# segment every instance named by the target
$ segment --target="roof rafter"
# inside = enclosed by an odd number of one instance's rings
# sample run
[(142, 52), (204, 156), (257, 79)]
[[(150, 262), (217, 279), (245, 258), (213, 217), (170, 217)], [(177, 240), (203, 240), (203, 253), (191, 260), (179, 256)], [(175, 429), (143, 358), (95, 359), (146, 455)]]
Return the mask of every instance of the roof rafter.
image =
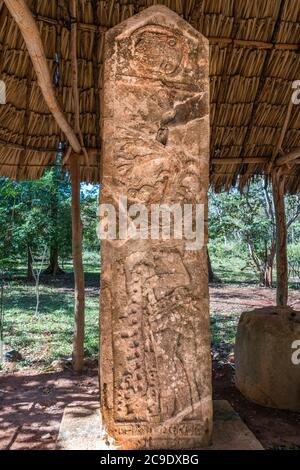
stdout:
[[(248, 40), (238, 39), (234, 39), (226, 37), (210, 36), (206, 36), (211, 45), (217, 45), (226, 46), (231, 44), (236, 46), (257, 48), (260, 49), (269, 49), (292, 50), (299, 50), (299, 44), (281, 43), (275, 43), (263, 41)], [(109, 29), (107, 26), (91, 24), (87, 23), (79, 22), (78, 27), (79, 31), (105, 33)], [(39, 21), (52, 25), (56, 25), (56, 20), (52, 18), (39, 15), (34, 15), (34, 18)], [(68, 23), (65, 23), (65, 27), (69, 29)]]
[[(258, 108), (260, 103), (259, 99), (263, 91), (266, 81), (267, 77), (267, 73), (270, 61), (272, 49), (268, 49), (266, 52), (259, 81), (257, 88), (250, 119), (247, 127), (247, 131), (244, 137), (242, 147), (242, 157), (245, 157), (245, 150), (250, 138), (252, 130), (254, 126), (256, 118)], [(279, 10), (272, 34), (271, 43), (276, 43), (276, 41), (283, 13), (285, 4), (285, 0), (281, 0)], [(244, 176), (247, 180), (248, 172), (248, 168), (245, 168)]]
[(281, 129), (280, 135), (277, 143), (274, 149), (274, 151), (269, 164), (268, 167), (268, 172), (270, 172), (276, 158), (282, 149), (283, 142), (287, 132), (288, 126), (291, 117), (293, 106), (292, 97), (291, 95), (290, 100), (287, 109), (283, 125)]
[[(271, 157), (261, 156), (254, 156), (252, 157), (243, 157), (245, 158), (238, 157), (212, 158), (210, 163), (214, 165), (220, 166), (225, 165), (231, 165), (254, 164), (266, 164), (270, 163)], [(300, 147), (288, 153), (277, 158), (274, 163), (274, 166), (279, 167), (291, 163), (296, 164), (300, 164)]]
[(82, 149), (79, 141), (74, 131), (69, 123), (60, 107), (55, 94), (47, 62), (43, 45), (37, 25), (31, 12), (24, 0), (4, 0), (9, 11), (20, 29), (23, 38), (30, 56), (37, 76), (37, 80), (46, 103), (55, 120), (68, 139), (73, 149), (76, 153), (81, 153)]

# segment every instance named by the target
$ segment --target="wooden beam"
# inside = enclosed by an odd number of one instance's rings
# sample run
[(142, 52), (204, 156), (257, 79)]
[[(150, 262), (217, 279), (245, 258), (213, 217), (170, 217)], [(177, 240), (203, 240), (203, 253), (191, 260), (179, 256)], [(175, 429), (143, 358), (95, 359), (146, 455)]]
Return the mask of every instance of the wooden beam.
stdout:
[(30, 113), (30, 102), (32, 87), (32, 68), (30, 58), (28, 58), (26, 73), (26, 87), (27, 91), (26, 94), (25, 109), (23, 121), (23, 135), (22, 144), (24, 149), (19, 155), (19, 159), (17, 172), (16, 179), (19, 180), (19, 172), (21, 168), (20, 165), (24, 160), (26, 156), (26, 150), (28, 133), (29, 129)]
[(72, 78), (72, 85), (73, 101), (75, 120), (75, 131), (79, 136), (80, 128), (80, 105), (78, 85), (78, 72), (77, 49), (77, 4), (76, 0), (71, 0), (70, 4), (71, 20), (71, 56)]
[[(82, 227), (80, 211), (80, 178), (81, 180), (79, 159), (74, 158), (74, 154), (71, 153), (70, 168), (72, 187), (72, 233), (73, 261), (75, 284), (75, 323), (73, 343), (73, 368), (75, 372), (82, 373), (84, 362), (84, 337), (85, 315), (85, 289), (84, 272), (82, 256)], [(78, 70), (77, 47), (78, 36), (77, 33), (77, 8), (78, 10), (77, 0), (71, 0), (70, 4), (71, 22), (71, 56), (73, 101), (75, 118), (75, 130), (80, 142), (86, 161), (88, 167), (89, 161), (86, 149), (84, 147), (84, 143), (80, 125), (80, 106), (78, 82)]]
[(293, 107), (293, 102), (290, 96), (290, 99), (284, 121), (280, 134), (277, 144), (275, 148), (269, 164), (268, 167), (268, 172), (270, 172), (280, 151), (281, 151), (284, 139), (287, 131), (288, 125), (290, 120)]
[(261, 157), (257, 156), (259, 157), (248, 157), (240, 158), (242, 157), (230, 158), (212, 158), (210, 163), (214, 165), (232, 165), (253, 164), (264, 164), (268, 163), (269, 159), (269, 157)]
[[(7, 147), (5, 148), (21, 151), (25, 149), (24, 145), (8, 142), (2, 139), (0, 139), (0, 147)], [(33, 147), (29, 145), (26, 145), (26, 149), (27, 151), (40, 152), (56, 152), (58, 151), (58, 147), (53, 148), (43, 147)]]
[[(228, 177), (234, 177), (239, 176), (236, 172), (235, 170), (229, 171), (231, 172), (225, 171), (227, 172), (213, 170), (211, 174), (211, 178), (220, 176), (221, 177), (225, 178)], [(285, 176), (295, 178), (299, 178), (299, 173), (295, 172), (287, 172), (283, 171), (279, 174), (281, 174), (281, 176)], [(260, 175), (264, 175), (268, 174), (263, 170), (254, 174)]]
[[(26, 149), (27, 151), (38, 152), (58, 152), (59, 150), (58, 146), (54, 147), (35, 147), (30, 145), (26, 145)], [(7, 140), (0, 139), (0, 147), (5, 147), (7, 148), (21, 151), (25, 149), (24, 145), (10, 142), (6, 141)], [(88, 153), (90, 157), (96, 157), (98, 152), (98, 148), (85, 148)]]
[(241, 47), (248, 47), (252, 48), (265, 50), (272, 49), (284, 50), (295, 51), (299, 49), (298, 44), (288, 44), (280, 43), (266, 42), (250, 40), (234, 39), (230, 38), (216, 37), (208, 37), (210, 45), (219, 45), (224, 46), (231, 45)]
[(79, 373), (83, 370), (84, 356), (84, 322), (85, 300), (85, 287), (84, 272), (82, 256), (82, 227), (80, 211), (80, 165), (79, 160), (73, 153), (70, 158), (70, 172), (72, 192), (72, 247), (74, 272), (75, 290), (75, 317), (74, 326), (73, 349), (73, 367), (75, 372)]
[(75, 131), (79, 139), (80, 144), (86, 161), (86, 165), (89, 166), (89, 160), (87, 152), (84, 145), (83, 135), (82, 135), (80, 123), (80, 101), (79, 97), (78, 76), (78, 69), (77, 46), (78, 37), (77, 30), (77, 0), (71, 0), (70, 8), (71, 16), (71, 57), (72, 79), (72, 89), (74, 109), (75, 119)]
[(31, 12), (25, 0), (4, 0), (9, 11), (19, 27), (35, 70), (37, 77), (37, 81), (47, 105), (55, 120), (60, 128), (64, 133), (69, 141), (75, 153), (81, 153), (82, 149), (79, 141), (71, 126), (67, 120), (58, 103), (53, 86), (49, 69), (47, 62), (43, 45), (37, 25)]
[[(20, 169), (21, 168), (32, 168), (30, 167), (37, 168), (46, 168), (59, 167), (61, 166), (55, 163), (45, 163), (44, 165), (39, 163), (40, 164), (29, 163), (19, 164)], [(17, 168), (18, 167), (18, 164), (17, 163), (5, 162), (6, 161), (2, 162), (0, 159), (0, 168), (5, 167), (13, 167)], [(91, 165), (90, 164), (89, 169), (92, 168), (98, 169), (99, 168), (98, 165)], [(83, 164), (80, 164), (81, 169), (82, 168), (86, 168), (87, 167)]]
[[(231, 44), (242, 47), (249, 47), (259, 49), (275, 49), (295, 51), (299, 49), (298, 44), (282, 43), (276, 43), (260, 41), (250, 40), (235, 39), (224, 37), (208, 36), (207, 38), (211, 45), (218, 45), (225, 46)], [(78, 29), (82, 31), (91, 32), (96, 32), (105, 33), (109, 28), (108, 26), (79, 22), (78, 25)], [(56, 19), (48, 17), (41, 15), (34, 15), (34, 18), (39, 21), (52, 25), (56, 25)], [(69, 28), (68, 24), (64, 24), (64, 27)]]
[(282, 307), (287, 306), (288, 298), (288, 269), (287, 246), (287, 231), (285, 209), (284, 195), (285, 177), (280, 176), (277, 172), (273, 172), (272, 177), (273, 198), (276, 218), (276, 258), (277, 280), (277, 289), (276, 298), (277, 306)]
[(300, 154), (300, 147), (299, 147), (287, 154), (281, 156), (276, 159), (275, 164), (277, 166), (279, 166), (291, 163), (294, 164), (299, 164)]
[[(257, 113), (260, 103), (260, 98), (263, 94), (265, 84), (267, 79), (268, 73), (269, 64), (272, 56), (272, 49), (266, 50), (264, 59), (262, 65), (261, 73), (259, 77), (259, 80), (254, 99), (250, 118), (248, 123), (247, 128), (242, 144), (241, 157), (245, 157), (246, 147), (248, 143), (249, 145), (252, 131), (255, 124)], [(280, 28), (281, 20), (283, 15), (284, 9), (285, 0), (281, 0), (277, 17), (273, 29), (271, 37), (271, 43), (276, 45), (276, 42)], [(247, 180), (249, 176), (251, 171), (246, 167), (242, 177), (243, 179)]]
[[(217, 166), (228, 165), (256, 164), (266, 164), (270, 162), (270, 157), (258, 156), (256, 157), (246, 157), (242, 158), (240, 157), (218, 158), (212, 158), (210, 163)], [(291, 152), (281, 156), (277, 158), (274, 165), (277, 167), (282, 166), (289, 163), (296, 165), (300, 164), (300, 147)]]
[(95, 105), (96, 121), (96, 145), (98, 149), (97, 156), (97, 161), (99, 165), (99, 181), (102, 182), (102, 165), (100, 164), (101, 158), (101, 107), (100, 84), (100, 78), (101, 74), (99, 68), (98, 57), (99, 51), (101, 47), (101, 41), (100, 24), (101, 20), (100, 16), (98, 12), (98, 0), (92, 0), (93, 20), (96, 25), (97, 23), (98, 29), (94, 35), (94, 41), (92, 54), (93, 68), (94, 94)]

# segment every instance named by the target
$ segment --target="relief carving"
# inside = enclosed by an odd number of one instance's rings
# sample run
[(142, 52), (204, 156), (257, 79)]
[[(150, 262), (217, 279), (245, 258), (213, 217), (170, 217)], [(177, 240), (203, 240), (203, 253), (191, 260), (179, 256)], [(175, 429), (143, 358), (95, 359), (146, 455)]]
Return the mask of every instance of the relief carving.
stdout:
[[(212, 423), (210, 345), (206, 249), (187, 251), (185, 239), (129, 240), (102, 240), (102, 290), (105, 294), (101, 301), (101, 391), (106, 390), (107, 400), (102, 402), (102, 411), (107, 429), (124, 448), (158, 447), (183, 448), (207, 445), (210, 439)], [(148, 206), (155, 203), (185, 205), (207, 202), (209, 154), (208, 79), (208, 45), (206, 40), (178, 16), (164, 7), (156, 6), (146, 10), (108, 32), (107, 39), (104, 85), (103, 134), (103, 179), (101, 202), (116, 204), (120, 196), (127, 196), (128, 204), (142, 203)]]

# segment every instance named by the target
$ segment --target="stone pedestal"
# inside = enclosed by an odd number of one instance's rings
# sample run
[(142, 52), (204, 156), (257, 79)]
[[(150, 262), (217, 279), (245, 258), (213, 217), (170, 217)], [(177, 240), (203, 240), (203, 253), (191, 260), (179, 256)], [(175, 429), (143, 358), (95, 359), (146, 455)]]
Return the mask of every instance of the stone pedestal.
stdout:
[[(103, 450), (110, 451), (119, 450), (107, 438), (99, 407), (99, 403), (93, 402), (86, 403), (71, 404), (66, 407), (63, 415), (56, 444), (56, 450)], [(263, 450), (263, 447), (227, 401), (222, 400), (214, 401), (214, 420), (213, 445), (203, 449), (212, 451), (221, 450)], [(103, 453), (102, 463), (111, 463), (108, 458), (117, 459), (113, 463), (118, 463), (118, 453), (110, 452)]]
[(236, 385), (243, 395), (249, 399), (263, 406), (296, 411), (300, 411), (300, 312), (295, 312), (289, 308), (267, 307), (242, 314), (238, 326), (235, 349), (236, 371)]
[[(114, 206), (119, 222), (115, 240), (107, 239), (102, 241), (100, 380), (102, 413), (107, 431), (121, 448), (187, 448), (208, 445), (211, 439), (212, 423), (211, 372), (208, 285), (206, 249), (201, 243), (196, 250), (185, 237), (175, 236), (171, 222), (171, 237), (156, 237), (154, 224), (149, 214), (152, 204), (178, 205), (183, 210), (184, 204), (203, 205), (206, 215), (209, 162), (209, 65), (207, 40), (173, 12), (162, 6), (154, 6), (107, 32), (106, 39), (104, 89), (102, 102), (103, 174), (101, 204), (110, 204)], [(133, 204), (142, 204), (147, 208), (149, 226), (143, 229), (143, 235), (134, 239), (128, 235), (124, 236), (124, 221), (132, 217), (125, 212)], [(139, 216), (135, 207), (135, 216), (131, 213), (136, 224)], [(206, 243), (206, 221), (202, 242)], [(167, 229), (167, 224), (160, 222), (158, 227)]]

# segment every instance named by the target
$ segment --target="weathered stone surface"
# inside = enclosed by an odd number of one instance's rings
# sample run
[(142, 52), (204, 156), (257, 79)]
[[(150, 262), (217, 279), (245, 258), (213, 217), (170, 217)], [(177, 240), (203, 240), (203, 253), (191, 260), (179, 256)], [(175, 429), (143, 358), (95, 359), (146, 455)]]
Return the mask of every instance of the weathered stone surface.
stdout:
[[(194, 251), (188, 250), (186, 240), (127, 240), (102, 240), (101, 319), (101, 350), (100, 371), (102, 412), (107, 430), (123, 448), (184, 448), (208, 445), (211, 438), (212, 418), (210, 343), (207, 260), (205, 247)], [(120, 195), (128, 197), (128, 206), (134, 203), (161, 204), (207, 203), (209, 151), (208, 80), (208, 43), (203, 37), (178, 16), (165, 7), (154, 6), (107, 32), (106, 40), (103, 110), (103, 180), (100, 203), (112, 203), (117, 208)]]
[(213, 442), (212, 446), (211, 446), (205, 450), (264, 450), (263, 447), (258, 440), (242, 420), (232, 407), (228, 401), (222, 400), (214, 400), (213, 404), (214, 410)]
[[(111, 442), (106, 440), (106, 433), (102, 421), (99, 407), (99, 403), (92, 402), (90, 403), (69, 405), (65, 408), (56, 445), (56, 450), (114, 450), (116, 449)], [(227, 401), (221, 400), (216, 400), (213, 402), (214, 416), (213, 444), (204, 450), (263, 450), (263, 447)], [(114, 458), (118, 458), (116, 454), (111, 454)]]
[(300, 312), (295, 312), (289, 308), (267, 307), (242, 314), (238, 326), (235, 349), (236, 371), (236, 384), (240, 391), (249, 399), (263, 406), (300, 411), (300, 364), (293, 364), (292, 355), (297, 355), (297, 350), (292, 348), (294, 341), (300, 340)]
[(87, 403), (73, 404), (69, 405), (65, 408), (62, 420), (60, 426), (59, 433), (56, 444), (56, 450), (107, 450), (111, 449), (110, 443), (105, 440), (105, 431), (103, 427), (101, 415), (98, 402), (89, 402)]

